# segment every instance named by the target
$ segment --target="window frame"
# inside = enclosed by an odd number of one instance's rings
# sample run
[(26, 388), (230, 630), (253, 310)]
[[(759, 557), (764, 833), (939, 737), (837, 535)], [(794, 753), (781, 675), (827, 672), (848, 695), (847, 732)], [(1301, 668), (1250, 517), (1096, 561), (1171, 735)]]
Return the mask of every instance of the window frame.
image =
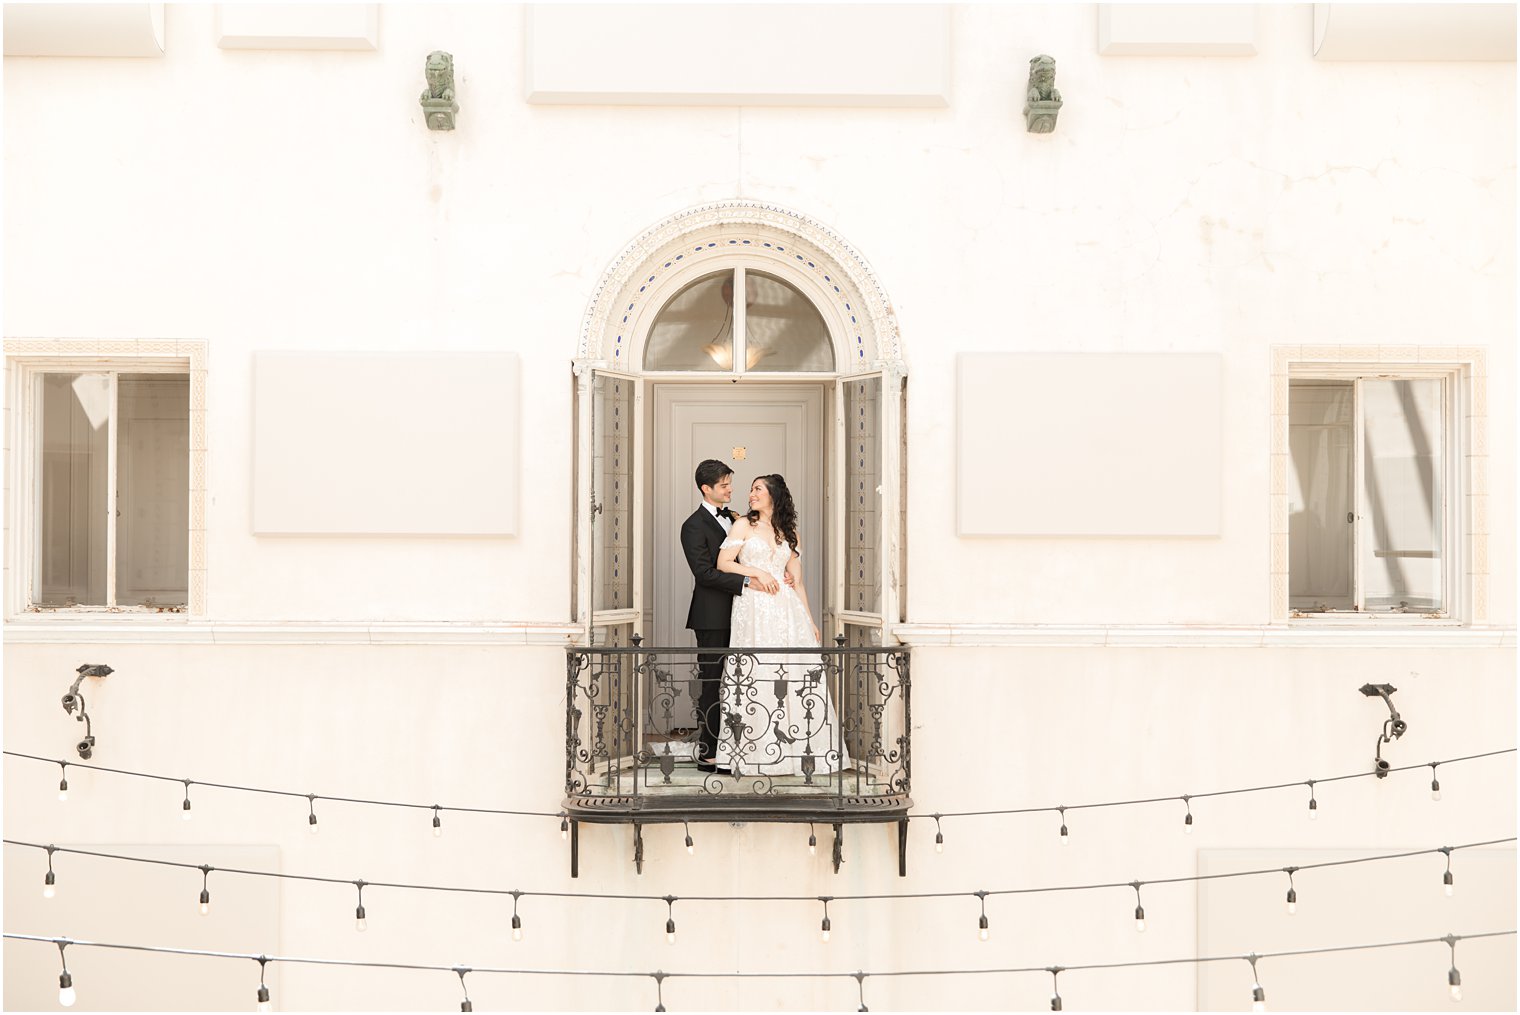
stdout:
[[(1273, 379), (1273, 437), (1271, 479), (1272, 620), (1296, 625), (1465, 626), (1486, 620), (1487, 584), (1486, 536), (1487, 491), (1474, 488), (1473, 479), (1479, 457), (1486, 475), (1486, 379), (1484, 350), (1475, 348), (1383, 347), (1360, 349), (1341, 347), (1279, 347), (1275, 352)], [(1302, 611), (1290, 606), (1288, 480), (1291, 463), (1289, 439), (1290, 382), (1304, 380), (1355, 381), (1436, 379), (1442, 381), (1444, 442), (1442, 528), (1441, 539), (1443, 610), (1424, 612), (1350, 610)], [(1361, 406), (1358, 402), (1353, 453), (1357, 462), (1363, 458)], [(1353, 555), (1353, 603), (1361, 598), (1359, 556)]]
[[(205, 409), (206, 343), (198, 341), (154, 340), (6, 340), (6, 504), (10, 523), (6, 534), (5, 615), (8, 621), (24, 619), (102, 617), (181, 619), (205, 613), (206, 423)], [(41, 376), (62, 373), (110, 373), (114, 378), (122, 374), (185, 374), (189, 381), (189, 500), (187, 522), (187, 603), (182, 607), (115, 605), (114, 537), (107, 540), (107, 604), (51, 606), (35, 603), (40, 537), (40, 474), (41, 408), (39, 396)], [(113, 461), (120, 428), (112, 425), (110, 457)], [(114, 532), (116, 522), (113, 516), (107, 532)], [(114, 484), (114, 467), (108, 471)]]

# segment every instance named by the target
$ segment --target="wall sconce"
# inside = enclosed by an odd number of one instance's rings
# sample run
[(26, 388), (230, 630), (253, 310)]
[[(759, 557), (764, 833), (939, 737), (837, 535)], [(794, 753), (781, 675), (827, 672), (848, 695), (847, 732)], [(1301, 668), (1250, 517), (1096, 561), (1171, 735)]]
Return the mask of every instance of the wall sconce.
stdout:
[(76, 744), (76, 751), (83, 760), (91, 759), (96, 741), (92, 731), (92, 725), (86, 710), (86, 705), (84, 697), (80, 690), (83, 680), (87, 677), (103, 678), (115, 671), (106, 664), (83, 664), (76, 669), (77, 676), (69, 690), (61, 699), (61, 704), (65, 712), (72, 715), (77, 708), (79, 714), (74, 716), (76, 720), (86, 723), (86, 736)]
[(1386, 778), (1390, 767), (1389, 762), (1381, 758), (1381, 746), (1401, 737), (1407, 730), (1407, 725), (1393, 705), (1390, 697), (1398, 689), (1390, 684), (1372, 684), (1368, 683), (1359, 688), (1360, 692), (1369, 697), (1381, 697), (1389, 709), (1390, 717), (1384, 724), (1383, 729), (1376, 743), (1375, 764), (1374, 772), (1378, 779)]

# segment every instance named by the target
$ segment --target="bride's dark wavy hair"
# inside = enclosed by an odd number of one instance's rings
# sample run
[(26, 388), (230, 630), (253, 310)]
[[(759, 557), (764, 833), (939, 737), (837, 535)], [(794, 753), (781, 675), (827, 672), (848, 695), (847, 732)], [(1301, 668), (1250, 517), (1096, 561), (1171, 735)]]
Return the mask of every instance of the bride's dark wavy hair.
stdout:
[[(795, 549), (797, 545), (797, 513), (794, 500), (781, 474), (768, 474), (756, 478), (764, 483), (773, 501), (771, 524), (776, 534), (776, 541), (779, 546), (783, 539)], [(745, 516), (751, 525), (755, 525), (761, 516), (759, 510), (752, 510)]]

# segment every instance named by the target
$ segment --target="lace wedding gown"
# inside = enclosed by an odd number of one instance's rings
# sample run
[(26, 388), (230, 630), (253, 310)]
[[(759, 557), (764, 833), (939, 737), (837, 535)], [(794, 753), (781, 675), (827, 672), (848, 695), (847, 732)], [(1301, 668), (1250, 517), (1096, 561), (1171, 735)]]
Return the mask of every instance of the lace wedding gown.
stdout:
[(741, 541), (732, 537), (722, 544), (724, 550), (739, 545), (738, 563), (766, 571), (781, 584), (775, 595), (747, 587), (732, 603), (730, 656), (726, 659), (720, 694), (722, 717), (716, 763), (738, 776), (810, 776), (845, 771), (851, 764), (827, 684), (827, 672), (821, 654), (801, 652), (784, 655), (745, 652), (754, 648), (818, 648), (811, 618), (796, 591), (784, 583), (785, 568), (793, 553), (790, 545), (756, 533)]

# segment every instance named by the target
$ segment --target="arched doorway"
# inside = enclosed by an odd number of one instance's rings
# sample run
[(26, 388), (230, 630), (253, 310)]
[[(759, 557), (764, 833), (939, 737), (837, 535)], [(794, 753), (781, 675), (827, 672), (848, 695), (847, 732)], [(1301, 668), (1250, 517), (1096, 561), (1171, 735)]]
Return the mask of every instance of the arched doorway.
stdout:
[(647, 229), (611, 264), (587, 310), (575, 370), (577, 379), (576, 616), (590, 645), (626, 644), (635, 634), (650, 643), (689, 644), (683, 625), (690, 578), (674, 544), (675, 528), (698, 501), (690, 476), (697, 461), (712, 456), (728, 461), (742, 490), (755, 474), (785, 472), (804, 510), (805, 577), (825, 640), (842, 634), (851, 645), (889, 645), (892, 625), (900, 619), (904, 370), (890, 304), (864, 260), (831, 230), (795, 212), (755, 202), (733, 201), (691, 209)]

